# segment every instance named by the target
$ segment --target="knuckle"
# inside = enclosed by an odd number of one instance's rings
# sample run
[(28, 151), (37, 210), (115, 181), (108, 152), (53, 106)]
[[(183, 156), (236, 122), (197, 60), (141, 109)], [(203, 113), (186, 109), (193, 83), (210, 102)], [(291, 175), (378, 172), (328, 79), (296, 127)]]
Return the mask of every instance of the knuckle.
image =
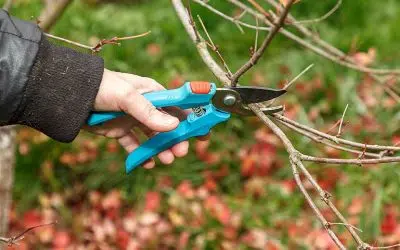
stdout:
[(131, 85), (129, 84), (127, 84), (118, 88), (119, 94), (121, 96), (122, 100), (128, 100), (136, 95), (137, 93), (136, 89)]
[(153, 116), (157, 114), (158, 111), (157, 110), (151, 103), (147, 102), (143, 105), (143, 109), (144, 119), (145, 121), (149, 121)]
[(147, 82), (146, 86), (152, 89), (159, 90), (161, 90), (165, 88), (159, 83), (155, 80), (153, 79), (148, 77), (144, 77), (145, 79), (146, 84)]
[(136, 90), (134, 88), (130, 87), (124, 87), (126, 88), (121, 88), (119, 91), (119, 99), (118, 97), (120, 109), (126, 112), (129, 110), (129, 107), (137, 94), (138, 94)]

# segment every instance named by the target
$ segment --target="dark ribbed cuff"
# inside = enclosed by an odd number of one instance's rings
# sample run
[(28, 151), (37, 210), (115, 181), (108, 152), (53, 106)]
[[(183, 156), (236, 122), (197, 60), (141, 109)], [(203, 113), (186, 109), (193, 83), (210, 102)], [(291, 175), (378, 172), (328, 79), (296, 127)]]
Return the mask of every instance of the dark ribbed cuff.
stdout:
[(104, 70), (104, 65), (103, 61), (100, 57), (80, 53), (71, 49), (57, 46), (52, 44), (43, 37), (41, 41), (36, 60), (33, 66), (26, 86), (21, 104), (11, 122), (26, 125), (34, 128), (44, 133), (54, 139), (63, 142), (71, 142), (78, 134), (87, 119), (92, 108), (101, 82)]

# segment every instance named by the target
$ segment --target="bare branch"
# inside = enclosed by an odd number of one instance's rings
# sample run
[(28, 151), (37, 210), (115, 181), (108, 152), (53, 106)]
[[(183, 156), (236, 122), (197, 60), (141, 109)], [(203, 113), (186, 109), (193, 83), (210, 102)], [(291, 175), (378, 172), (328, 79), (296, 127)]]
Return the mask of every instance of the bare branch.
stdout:
[(231, 77), (232, 74), (221, 53), (220, 53), (219, 49), (214, 43), (205, 26), (200, 16), (199, 15), (197, 16), (202, 27), (210, 43), (210, 46), (212, 50), (216, 53), (223, 65), (226, 71), (227, 71), (228, 77)]
[[(288, 138), (280, 128), (275, 124), (260, 110), (256, 104), (251, 104), (250, 107), (255, 113), (279, 138), (282, 142), (290, 156), (291, 165), (293, 170), (295, 180), (298, 186), (307, 200), (317, 217), (325, 228), (332, 239), (341, 249), (345, 249), (341, 242), (337, 237), (326, 225), (327, 222), (325, 218), (319, 216), (320, 213), (316, 206), (305, 190), (297, 174), (297, 166), (300, 167), (303, 172), (306, 171), (305, 174), (307, 178), (313, 185), (318, 191), (321, 197), (326, 197), (326, 194), (313, 179), (306, 169), (304, 167), (299, 158), (299, 153), (294, 147)], [(358, 235), (354, 231), (350, 226), (346, 226), (350, 233), (355, 234), (354, 238), (359, 239)], [(341, 221), (346, 224), (349, 224), (342, 215)], [(334, 207), (334, 205), (330, 201), (327, 203)]]
[[(263, 42), (261, 46), (253, 55), (250, 60), (243, 65), (232, 77), (231, 84), (232, 82), (232, 86), (236, 86), (237, 83), (240, 77), (256, 64), (272, 41), (281, 28), (284, 24), (286, 18), (295, 0), (289, 0), (288, 4), (285, 6), (281, 15), (277, 22), (272, 28)], [(251, 0), (249, 1), (253, 2), (255, 1)]]
[(307, 179), (318, 193), (319, 194), (321, 199), (333, 212), (336, 216), (343, 224), (347, 229), (359, 246), (361, 250), (365, 248), (361, 248), (366, 245), (361, 239), (359, 235), (354, 231), (353, 227), (349, 226), (350, 224), (340, 212), (332, 202), (331, 199), (332, 198), (330, 194), (322, 189), (320, 185), (316, 182), (309, 172), (305, 167), (301, 161), (299, 160), (297, 163), (297, 165), (303, 173)]
[[(296, 21), (297, 24), (307, 24), (321, 22), (325, 20), (331, 16), (333, 14), (339, 9), (341, 5), (343, 0), (338, 0), (334, 7), (332, 9), (322, 16), (318, 18), (306, 20)], [(292, 22), (291, 24), (293, 24)]]
[(349, 105), (347, 104), (344, 111), (342, 116), (340, 120), (340, 122), (338, 132), (336, 136), (336, 137), (340, 137), (342, 133), (342, 127), (344, 119), (344, 117), (347, 111)]
[(329, 225), (329, 223), (322, 214), (318, 207), (316, 205), (307, 191), (304, 186), (300, 178), (297, 166), (298, 159), (295, 157), (291, 157), (290, 160), (291, 165), (294, 178), (296, 183), (303, 195), (306, 199), (309, 205), (314, 212), (314, 213), (323, 226), (324, 225), (329, 235), (335, 243), (340, 249), (346, 249), (342, 243), (336, 235), (331, 229), (329, 226), (325, 226), (325, 225)]
[(362, 233), (363, 231), (360, 229), (350, 224), (338, 223), (336, 223), (328, 222), (329, 226), (332, 225), (336, 225), (349, 226), (358, 231)]
[(383, 156), (380, 154), (365, 152), (366, 147), (365, 149), (364, 147), (364, 151), (361, 151), (348, 148), (331, 143), (318, 136), (316, 136), (313, 134), (303, 130), (288, 123), (284, 122), (282, 122), (285, 126), (300, 134), (305, 136), (313, 140), (314, 141), (339, 150), (344, 151), (351, 153), (352, 153), (362, 156), (360, 155), (367, 156), (373, 158), (380, 158)]
[(6, 0), (4, 3), (3, 7), (2, 8), (6, 11), (8, 12), (11, 8), (13, 4), (13, 0)]
[[(295, 36), (286, 32), (285, 36), (297, 42), (306, 48), (311, 50), (316, 53), (340, 65), (362, 72), (370, 74), (373, 79), (379, 83), (383, 85), (384, 90), (395, 100), (400, 104), (400, 96), (391, 87), (386, 85), (385, 81), (381, 79), (378, 74), (390, 75), (388, 74), (398, 74), (400, 70), (394, 69), (395, 70), (376, 69), (365, 67), (360, 67), (360, 65), (357, 65), (354, 59), (343, 52), (322, 39), (304, 26), (298, 23), (294, 17), (289, 14), (288, 19), (291, 24), (307, 38), (311, 39), (314, 44), (307, 42), (299, 37)], [(276, 7), (280, 5), (274, 0), (266, 0), (267, 2)]]
[(44, 33), (44, 35), (50, 38), (64, 42), (75, 46), (89, 50), (93, 53), (96, 53), (101, 51), (104, 45), (108, 44), (119, 45), (118, 41), (121, 41), (130, 40), (142, 37), (149, 35), (152, 31), (148, 31), (146, 32), (138, 35), (123, 37), (114, 37), (110, 39), (102, 39), (97, 45), (93, 46), (86, 45), (73, 41), (47, 33)]
[(61, 41), (66, 43), (71, 44), (75, 46), (90, 50), (94, 47), (86, 45), (73, 41), (60, 37), (47, 33), (44, 33), (44, 35), (50, 38)]
[[(310, 65), (295, 77), (288, 83), (286, 84), (285, 85), (283, 89), (286, 90), (292, 86), (298, 79), (311, 69), (314, 65), (312, 64)], [(272, 106), (275, 102), (278, 99), (273, 99), (269, 104), (268, 102), (268, 107)]]
[(284, 86), (285, 91), (286, 90), (294, 83), (302, 76), (310, 70), (314, 65), (315, 64), (312, 64), (310, 65), (306, 68), (299, 74), (288, 83)]
[(372, 250), (377, 249), (392, 249), (400, 247), (400, 244), (398, 244), (394, 245), (381, 247), (375, 247), (371, 246), (368, 248)]
[[(217, 10), (211, 6), (207, 3), (202, 1), (203, 0), (192, 0), (196, 3), (205, 7), (216, 14), (229, 21), (237, 25), (246, 27), (252, 29), (259, 30), (268, 31), (272, 28), (268, 27), (259, 27), (240, 21), (239, 19), (240, 16), (236, 18), (235, 17), (231, 17)], [(244, 11), (240, 14), (246, 13), (246, 11)]]
[(277, 114), (276, 113), (273, 117), (279, 121), (283, 121), (282, 124), (284, 124), (283, 122), (289, 123), (290, 124), (296, 127), (304, 130), (311, 133), (334, 142), (357, 148), (364, 149), (365, 147), (369, 150), (376, 151), (382, 151), (387, 150), (395, 152), (399, 152), (400, 151), (400, 147), (392, 146), (370, 145), (351, 141), (340, 138), (335, 137), (304, 125), (294, 121), (284, 116)]
[[(269, 13), (254, 0), (246, 0), (249, 2), (261, 13), (266, 17), (269, 17), (270, 16)], [(284, 7), (288, 8), (287, 7), (289, 3)], [(294, 0), (291, 4), (292, 4), (296, 1)]]
[(207, 45), (205, 41), (200, 37), (200, 41), (197, 41), (196, 36), (197, 31), (190, 23), (190, 19), (188, 11), (185, 8), (180, 0), (172, 0), (172, 3), (178, 16), (183, 24), (185, 29), (196, 46), (200, 55), (204, 62), (210, 69), (217, 78), (221, 82), (226, 86), (230, 86), (230, 79), (226, 75), (226, 74), (218, 64), (214, 61), (212, 57), (209, 53), (207, 49)]
[[(302, 157), (309, 157), (298, 152), (284, 132), (269, 118), (260, 110), (261, 104), (250, 104), (249, 107), (272, 131), (282, 142), (285, 148), (288, 153), (294, 177), (297, 185), (315, 214), (332, 239), (340, 249), (346, 249), (340, 241), (336, 234), (331, 229), (332, 225), (344, 225), (357, 243), (359, 249), (365, 250), (372, 249), (369, 245), (363, 242), (355, 230), (361, 231), (349, 223), (346, 219), (339, 211), (331, 201), (331, 195), (322, 189), (305, 167), (302, 162)], [(290, 128), (294, 128), (294, 130), (327, 145), (332, 145), (345, 151), (361, 154), (378, 159), (366, 159), (369, 160), (384, 160), (396, 157), (382, 157), (387, 153), (400, 151), (399, 147), (382, 146), (376, 145), (367, 145), (353, 142), (323, 133), (293, 121), (281, 115), (274, 115), (277, 121)], [(183, 5), (181, 0), (172, 0), (174, 7), (186, 30), (195, 44), (204, 62), (210, 69), (225, 86), (229, 86), (230, 82), (222, 69), (214, 60), (207, 49), (207, 42), (201, 38), (197, 42), (195, 38), (196, 28), (190, 25), (190, 18)], [(320, 197), (336, 216), (340, 222), (335, 223), (331, 223), (326, 220), (313, 200), (305, 188), (300, 178), (299, 170), (303, 173), (306, 179), (311, 183), (312, 187), (316, 190)], [(324, 139), (349, 146), (363, 149), (365, 151), (354, 150), (324, 141)], [(365, 152), (367, 149), (373, 151), (379, 151), (380, 154)], [(231, 2), (236, 2), (236, 0), (227, 0)], [(344, 120), (344, 114), (341, 119)], [(259, 15), (263, 18), (263, 15)]]
[(43, 224), (35, 226), (28, 228), (19, 234), (10, 238), (0, 237), (0, 243), (4, 243), (10, 246), (17, 244), (18, 244), (18, 242), (24, 239), (25, 234), (37, 228), (47, 226), (54, 225), (58, 223), (56, 222), (50, 222), (52, 223)]
[[(363, 66), (355, 64), (354, 60), (343, 52), (334, 47), (325, 41), (321, 39), (315, 34), (308, 30), (305, 26), (300, 24), (296, 24), (297, 20), (296, 20), (290, 15), (288, 15), (288, 21), (297, 29), (304, 35), (312, 40), (316, 45), (311, 43), (287, 30), (283, 28), (278, 31), (288, 38), (294, 41), (308, 49), (338, 64), (361, 72), (380, 75), (400, 74), (400, 69), (376, 69)], [(237, 0), (227, 0), (241, 9), (246, 11), (252, 15), (259, 18), (265, 22), (269, 26), (273, 26), (272, 22), (264, 16), (264, 15), (249, 7)], [(279, 8), (280, 5), (273, 0), (265, 0), (277, 8)], [(384, 82), (381, 80), (379, 81), (382, 83)]]
[(300, 157), (302, 160), (307, 161), (319, 163), (338, 164), (354, 164), (361, 165), (372, 164), (391, 163), (395, 163), (400, 162), (400, 157), (387, 157), (376, 159), (358, 159), (360, 158), (354, 159), (335, 159), (331, 158), (315, 157), (307, 155), (302, 154)]
[(50, 30), (50, 29), (56, 22), (61, 16), (62, 14), (68, 6), (72, 1), (73, 0), (48, 0), (47, 2), (46, 0), (46, 5), (39, 18), (38, 17), (39, 22), (39, 26), (46, 32)]
[(256, 30), (255, 42), (254, 47), (254, 51), (257, 51), (258, 47), (258, 43), (259, 31), (258, 26), (259, 28), (259, 22), (258, 18), (255, 18), (256, 20), (257, 29)]

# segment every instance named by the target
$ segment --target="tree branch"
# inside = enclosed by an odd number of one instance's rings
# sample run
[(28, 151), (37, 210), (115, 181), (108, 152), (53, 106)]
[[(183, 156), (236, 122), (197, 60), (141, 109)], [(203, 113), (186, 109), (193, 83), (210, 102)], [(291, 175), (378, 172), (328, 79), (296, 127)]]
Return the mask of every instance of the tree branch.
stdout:
[(299, 128), (288, 123), (280, 121), (283, 125), (300, 134), (307, 137), (316, 142), (319, 143), (326, 145), (326, 146), (351, 153), (357, 154), (360, 156), (362, 155), (367, 156), (373, 158), (380, 158), (383, 157), (379, 154), (361, 151), (348, 148), (340, 146), (341, 145), (331, 143), (328, 141), (326, 141), (322, 138)]
[[(192, 0), (196, 3), (208, 9), (216, 14), (233, 23), (237, 25), (243, 26), (251, 29), (258, 30), (266, 31), (270, 31), (272, 29), (269, 27), (260, 27), (246, 23), (241, 21), (236, 18), (229, 16), (214, 8), (207, 3), (201, 0)], [(246, 13), (245, 11), (241, 13)]]
[(6, 0), (4, 3), (3, 7), (2, 8), (6, 11), (8, 12), (11, 8), (13, 4), (13, 0)]
[(56, 222), (50, 222), (52, 223), (43, 224), (35, 226), (28, 228), (19, 234), (15, 236), (7, 238), (3, 237), (0, 237), (0, 243), (4, 243), (8, 245), (8, 246), (12, 246), (16, 244), (18, 244), (18, 242), (24, 239), (26, 234), (31, 231), (37, 228), (47, 226), (54, 225), (58, 223)]
[(104, 39), (100, 40), (100, 42), (94, 46), (85, 45), (77, 42), (73, 41), (47, 33), (44, 33), (44, 35), (50, 38), (70, 44), (81, 48), (89, 50), (93, 53), (97, 53), (101, 51), (104, 45), (110, 44), (115, 45), (120, 45), (119, 41), (131, 40), (149, 35), (152, 31), (147, 31), (147, 32), (137, 35), (130, 36), (124, 37), (114, 37), (110, 39)]
[[(290, 163), (296, 183), (301, 191), (315, 214), (332, 239), (340, 249), (346, 249), (340, 241), (336, 234), (331, 229), (331, 225), (344, 225), (356, 242), (359, 250), (373, 249), (371, 246), (363, 242), (355, 230), (360, 230), (351, 225), (335, 206), (331, 201), (331, 195), (320, 187), (302, 163), (302, 157), (307, 157), (297, 151), (285, 133), (269, 118), (259, 109), (263, 107), (259, 104), (250, 104), (249, 106), (253, 111), (262, 121), (265, 125), (269, 127), (272, 131), (282, 142), (289, 155)], [(366, 150), (379, 151), (380, 154), (359, 151), (345, 148), (351, 152), (361, 153), (364, 155), (386, 160), (388, 157), (381, 158), (384, 152), (395, 152), (400, 151), (399, 147), (382, 146), (376, 145), (367, 145), (353, 142), (332, 136), (318, 131), (293, 121), (285, 117), (276, 114), (274, 117), (278, 122), (303, 133), (311, 136), (316, 139), (319, 136), (334, 142)], [(171, 0), (179, 17), (189, 35), (196, 46), (204, 62), (221, 82), (226, 86), (232, 84), (222, 69), (214, 60), (208, 52), (206, 42), (201, 38), (197, 41), (195, 35), (197, 33), (196, 28), (190, 24), (190, 17), (183, 5), (181, 0)], [(313, 200), (305, 188), (299, 176), (299, 170), (303, 173), (306, 179), (310, 182), (312, 186), (317, 192), (321, 199), (333, 212), (340, 221), (336, 223), (331, 223), (326, 220)], [(232, 2), (237, 0), (227, 0)], [(376, 160), (374, 159), (366, 159), (369, 160)]]
[(271, 30), (268, 34), (267, 36), (260, 47), (252, 56), (249, 61), (244, 64), (232, 77), (231, 84), (232, 82), (232, 86), (236, 86), (237, 83), (240, 77), (256, 64), (272, 41), (281, 28), (284, 24), (287, 16), (295, 0), (290, 0), (287, 4), (283, 9), (283, 11), (281, 15), (276, 24), (274, 24)]
[[(321, 17), (307, 20), (296, 21), (297, 24), (305, 24), (316, 23), (321, 22), (325, 20), (331, 16), (333, 14), (339, 9), (341, 5), (343, 0), (338, 0), (334, 7)], [(292, 22), (291, 24), (293, 24)]]
[(400, 151), (400, 147), (394, 146), (393, 146), (372, 145), (360, 143), (347, 140), (321, 132), (315, 129), (311, 128), (307, 126), (294, 121), (282, 115), (276, 114), (272, 116), (283, 124), (287, 123), (292, 125), (303, 130), (319, 136), (328, 140), (332, 141), (336, 143), (358, 148), (363, 149), (365, 148), (369, 150), (376, 151), (383, 151), (387, 150), (389, 151), (398, 152)]
[(212, 57), (208, 51), (206, 42), (204, 40), (201, 36), (198, 42), (196, 38), (197, 30), (191, 25), (188, 11), (185, 8), (181, 1), (182, 0), (172, 0), (172, 3), (179, 18), (184, 27), (192, 41), (194, 42), (203, 61), (207, 65), (211, 71), (217, 78), (218, 80), (226, 86), (230, 86), (230, 80), (220, 66), (214, 61)]
[(391, 163), (400, 162), (400, 157), (387, 157), (376, 159), (337, 159), (331, 158), (315, 157), (307, 155), (301, 154), (300, 158), (305, 161), (309, 161), (318, 163), (339, 164), (352, 164), (363, 165), (372, 164)]
[(57, 21), (61, 16), (65, 10), (72, 1), (73, 0), (47, 0), (45, 8), (38, 19), (39, 21), (39, 26), (46, 32), (50, 30), (50, 29)]

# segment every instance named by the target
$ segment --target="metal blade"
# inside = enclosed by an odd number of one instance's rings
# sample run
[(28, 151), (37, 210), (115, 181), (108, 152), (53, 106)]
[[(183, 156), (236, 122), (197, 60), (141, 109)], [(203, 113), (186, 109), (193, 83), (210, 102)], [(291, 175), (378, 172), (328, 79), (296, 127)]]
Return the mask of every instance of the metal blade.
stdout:
[(243, 103), (246, 104), (256, 103), (268, 101), (276, 98), (286, 93), (288, 91), (281, 89), (282, 90), (268, 88), (260, 87), (255, 87), (241, 86), (239, 87), (231, 87), (230, 89), (237, 91), (239, 93)]

